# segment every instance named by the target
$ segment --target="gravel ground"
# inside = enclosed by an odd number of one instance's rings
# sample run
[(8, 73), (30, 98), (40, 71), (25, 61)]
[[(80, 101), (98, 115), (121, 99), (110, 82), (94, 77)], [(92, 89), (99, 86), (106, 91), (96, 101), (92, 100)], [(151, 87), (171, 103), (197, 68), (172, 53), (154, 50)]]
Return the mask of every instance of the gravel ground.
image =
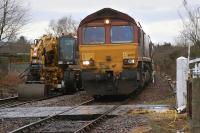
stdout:
[(35, 131), (32, 132), (73, 132), (80, 128), (90, 122), (88, 121), (78, 121), (62, 120), (54, 120), (54, 122), (52, 122), (49, 124), (47, 124), (43, 127), (42, 128)]
[(14, 105), (23, 104), (23, 101), (19, 101), (15, 100), (16, 101), (13, 100), (0, 104), (0, 109), (3, 108), (7, 107), (8, 106)]
[[(91, 130), (91, 133), (103, 133), (107, 132), (112, 133), (127, 133), (131, 131), (135, 128), (139, 126), (142, 126), (147, 125), (147, 119), (141, 115), (139, 116), (130, 116), (126, 115), (128, 116), (118, 116), (111, 118), (109, 118), (104, 121), (103, 121), (97, 126)], [(59, 120), (55, 120), (49, 124), (47, 124), (43, 127), (42, 128), (35, 131), (32, 132), (67, 132), (67, 133), (76, 131), (77, 130), (90, 122), (91, 121), (75, 121), (65, 120), (61, 120), (57, 119)]]
[(25, 104), (20, 106), (21, 107), (45, 107), (60, 106), (73, 106), (77, 104), (79, 104), (90, 99), (91, 99), (91, 97), (87, 95), (85, 91), (80, 91), (73, 95), (66, 95), (53, 98), (45, 100), (39, 101), (34, 102)]
[(5, 133), (16, 129), (27, 124), (31, 123), (40, 119), (41, 118), (18, 118), (16, 119), (1, 119), (0, 122), (0, 131), (1, 133)]
[[(39, 101), (34, 102), (21, 105), (18, 107), (43, 107), (60, 106), (73, 106), (77, 104), (81, 103), (87, 100), (91, 99), (92, 98), (88, 96), (87, 97), (86, 92), (82, 91), (81, 92), (77, 92), (77, 93), (73, 95), (69, 95), (61, 96), (45, 100)], [(16, 129), (20, 127), (33, 122), (37, 120), (39, 120), (39, 118), (18, 118), (14, 119), (1, 119), (0, 128), (0, 132), (5, 133), (3, 132), (8, 132), (12, 130)]]
[(155, 78), (155, 83), (151, 83), (135, 96), (130, 100), (129, 104), (166, 104), (175, 105), (175, 97), (173, 95), (173, 90), (171, 90), (169, 85), (166, 80), (165, 80), (163, 76), (157, 74)]
[[(142, 90), (140, 91), (133, 92), (129, 98), (130, 98), (128, 104), (169, 104), (173, 106), (175, 105), (175, 98), (173, 95), (173, 90), (171, 90), (169, 85), (165, 79), (162, 75), (157, 74), (155, 77), (155, 83), (151, 83)], [(107, 104), (114, 105), (119, 104), (119, 103), (127, 98), (123, 97), (113, 97), (115, 98), (107, 97), (103, 97), (99, 100), (92, 104), (99, 105), (109, 105)]]
[(127, 116), (119, 116), (112, 118), (107, 119), (105, 122), (99, 123), (101, 124), (94, 129), (90, 131), (93, 133), (103, 133), (107, 132), (112, 133), (128, 133), (134, 129), (135, 128), (139, 126), (143, 126), (148, 124), (147, 121), (147, 120), (144, 116), (140, 115), (142, 116), (131, 116), (125, 115)]
[[(133, 97), (129, 102), (128, 104), (174, 104), (175, 100), (173, 96), (173, 92), (170, 88), (168, 84), (164, 79), (164, 78), (157, 74), (156, 78), (155, 83), (153, 83), (148, 86), (142, 91), (137, 95), (133, 96)], [(136, 115), (132, 116), (129, 115), (125, 116), (119, 116), (112, 118), (110, 118), (101, 123), (101, 124), (90, 132), (99, 133), (109, 132), (114, 133), (124, 133), (133, 131), (136, 128), (142, 126), (148, 125), (148, 120), (146, 116), (142, 115)], [(29, 103), (19, 106), (22, 107), (42, 107), (63, 106), (72, 106), (80, 103), (87, 100), (91, 99), (91, 97), (87, 95), (85, 91), (81, 91), (73, 95), (67, 95), (53, 98), (45, 100)], [(70, 132), (71, 131), (79, 128), (85, 124), (89, 122), (87, 121), (74, 121), (60, 120), (56, 120), (50, 124), (47, 125), (39, 131), (52, 131), (50, 132), (66, 131)], [(1, 122), (1, 128), (0, 132), (6, 132), (12, 130), (29, 123), (37, 120), (39, 118), (26, 118), (20, 119), (22, 118), (18, 119), (9, 119), (2, 121)], [(93, 104), (117, 104), (124, 100), (115, 100), (107, 99), (109, 100), (98, 101)]]

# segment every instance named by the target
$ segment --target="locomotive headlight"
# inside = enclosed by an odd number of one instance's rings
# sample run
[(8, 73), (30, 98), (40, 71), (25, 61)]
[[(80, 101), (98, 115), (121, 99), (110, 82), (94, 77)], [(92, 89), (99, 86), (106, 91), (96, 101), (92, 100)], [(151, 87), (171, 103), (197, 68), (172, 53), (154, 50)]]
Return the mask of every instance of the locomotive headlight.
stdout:
[(90, 65), (90, 61), (83, 61), (83, 65), (87, 66)]
[(83, 65), (86, 66), (94, 66), (94, 60), (93, 59), (89, 60), (83, 61)]
[(133, 59), (124, 59), (123, 62), (124, 65), (131, 65), (135, 63), (135, 60)]
[(128, 59), (128, 63), (130, 64), (134, 64), (135, 62), (135, 60), (133, 59)]
[(58, 61), (58, 64), (63, 64), (63, 61)]
[(110, 24), (110, 20), (108, 19), (107, 19), (103, 22), (106, 24)]
[(36, 64), (37, 63), (37, 59), (32, 59), (32, 63)]

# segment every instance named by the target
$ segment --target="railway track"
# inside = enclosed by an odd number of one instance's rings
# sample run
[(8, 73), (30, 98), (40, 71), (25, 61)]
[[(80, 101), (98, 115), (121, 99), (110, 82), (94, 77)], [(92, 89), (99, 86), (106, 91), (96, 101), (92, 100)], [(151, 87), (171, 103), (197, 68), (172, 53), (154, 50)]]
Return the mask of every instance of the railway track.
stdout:
[(24, 126), (10, 132), (11, 133), (18, 133), (25, 132), (29, 132), (34, 129), (37, 128), (38, 128), (44, 124), (45, 123), (47, 123), (54, 119), (55, 117), (59, 116), (59, 115), (67, 112), (79, 107), (79, 106), (88, 104), (94, 101), (94, 99), (90, 99), (90, 100), (84, 102), (80, 104), (76, 105), (73, 107), (67, 110), (57, 113), (51, 115), (47, 117), (37, 121)]
[(96, 126), (98, 126), (98, 122), (99, 123), (107, 118), (108, 114), (110, 113), (122, 105), (128, 103), (130, 99), (128, 99), (118, 104), (111, 108), (112, 109), (107, 110), (98, 117), (82, 127), (75, 131), (74, 133), (84, 133), (88, 132), (93, 128)]
[(20, 101), (22, 102), (18, 101), (18, 96), (14, 96), (16, 97), (11, 97), (3, 99), (0, 100), (0, 109), (3, 109), (9, 107), (14, 107), (21, 104), (22, 104), (26, 103), (24, 102)]
[(15, 100), (19, 97), (17, 96), (13, 96), (15, 97), (10, 97), (2, 99), (0, 99), (0, 104), (4, 104), (11, 101)]
[(13, 96), (15, 97), (3, 98), (5, 99), (0, 99), (0, 103), (12, 100), (18, 98), (18, 96)]
[[(88, 132), (92, 129), (97, 129), (101, 126), (99, 124), (105, 123), (110, 120), (110, 117), (107, 115), (110, 113), (114, 110), (115, 110), (122, 105), (131, 102), (130, 98), (128, 98), (128, 99), (122, 102), (118, 103), (116, 103), (114, 107), (108, 110), (104, 110), (106, 111), (101, 115), (97, 117), (88, 120), (88, 118), (86, 118), (88, 122), (83, 123), (81, 126), (75, 126), (74, 125), (70, 126), (69, 126), (67, 126), (71, 124), (65, 123), (64, 122), (67, 121), (74, 121), (68, 117), (62, 119), (64, 119), (63, 121), (64, 124), (68, 124), (66, 127), (67, 128), (69, 129), (69, 127), (71, 128), (72, 127), (73, 129), (72, 133), (73, 132), (77, 133), (82, 132)], [(58, 116), (58, 115), (69, 111), (73, 109), (79, 107), (77, 106), (75, 106), (75, 107), (69, 110), (67, 110), (58, 114), (54, 114), (56, 115), (49, 118), (44, 118), (44, 120), (41, 120), (34, 123), (28, 124), (30, 125), (25, 125), (25, 126), (12, 131), (13, 132), (15, 133), (20, 132), (41, 132), (37, 129), (42, 129), (41, 133), (42, 132), (52, 132), (51, 130), (47, 131), (46, 131), (44, 127), (46, 126), (47, 128), (50, 127), (49, 125), (53, 126), (54, 129), (59, 129), (58, 127), (62, 128), (62, 126), (54, 127), (53, 123), (55, 124), (62, 123), (61, 120), (58, 120), (56, 116)], [(136, 98), (134, 97), (137, 96), (140, 91), (135, 93), (132, 96), (132, 100)], [(99, 104), (98, 102), (94, 102), (94, 105)], [(103, 105), (105, 103), (99, 103)], [(84, 104), (80, 104), (79, 106), (82, 105)], [(66, 128), (63, 126), (63, 129)], [(68, 130), (65, 130), (65, 132), (68, 131)], [(75, 121), (76, 123), (77, 121), (77, 120)], [(104, 121), (105, 119), (106, 121), (106, 122)], [(74, 129), (73, 126), (74, 126), (75, 127)], [(82, 120), (82, 118), (80, 119)], [(56, 121), (57, 119), (58, 121)], [(68, 120), (65, 120), (66, 119)]]
[[(34, 132), (38, 132), (34, 130), (36, 130), (40, 128), (44, 128), (42, 127), (46, 125), (44, 124), (49, 124), (55, 120), (59, 115), (66, 113), (74, 109), (79, 107), (79, 106), (94, 103), (94, 99), (92, 99), (75, 106), (74, 106), (71, 108), (62, 112), (57, 113), (47, 117), (35, 122), (29, 124), (12, 131), (9, 133), (14, 133), (29, 132), (33, 131)], [(116, 109), (120, 106), (127, 103), (130, 99), (126, 99), (125, 101), (120, 102), (111, 108), (107, 110), (100, 115), (99, 116), (80, 127), (74, 130), (74, 133), (79, 133), (88, 132), (93, 128), (96, 126), (98, 126), (98, 122), (99, 123), (103, 120), (107, 119), (108, 114), (115, 110)], [(69, 121), (71, 120), (66, 120)]]
[(0, 101), (0, 109), (2, 109), (14, 107), (21, 105), (24, 105), (25, 104), (34, 102), (39, 101), (45, 100), (53, 98), (60, 96), (63, 96), (61, 95), (55, 95), (57, 96), (53, 96), (39, 99), (24, 101), (22, 101), (18, 100), (18, 96), (8, 98), (2, 99)]

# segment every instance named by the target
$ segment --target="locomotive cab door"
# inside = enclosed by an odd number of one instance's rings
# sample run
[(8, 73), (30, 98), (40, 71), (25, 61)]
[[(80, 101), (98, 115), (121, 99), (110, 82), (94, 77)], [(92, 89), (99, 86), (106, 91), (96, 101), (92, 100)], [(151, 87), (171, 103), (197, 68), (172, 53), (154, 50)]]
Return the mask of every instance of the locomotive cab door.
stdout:
[(64, 93), (73, 93), (75, 92), (82, 87), (81, 74), (79, 70), (76, 70), (76, 51), (77, 47), (76, 42), (76, 38), (75, 38), (71, 36), (63, 36), (59, 38), (58, 45), (58, 63), (61, 68), (62, 68), (63, 74), (63, 87)]
[(76, 50), (75, 52), (76, 43), (76, 39), (72, 37), (64, 36), (63, 36), (59, 38), (58, 55), (58, 64), (60, 65), (64, 64), (62, 65), (71, 65), (75, 64), (75, 56)]

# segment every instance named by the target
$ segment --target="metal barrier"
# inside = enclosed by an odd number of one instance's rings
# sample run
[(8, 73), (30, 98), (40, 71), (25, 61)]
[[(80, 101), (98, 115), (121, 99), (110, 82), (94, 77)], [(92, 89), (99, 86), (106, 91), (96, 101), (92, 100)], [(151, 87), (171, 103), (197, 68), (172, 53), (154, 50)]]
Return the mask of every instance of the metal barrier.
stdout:
[(192, 78), (198, 78), (199, 77), (200, 79), (200, 58), (196, 58), (196, 59), (191, 60), (190, 59), (189, 64), (194, 64), (194, 67), (191, 69), (189, 70), (192, 70)]
[(191, 78), (192, 82), (190, 87), (189, 85), (189, 89), (192, 90), (191, 93), (191, 97), (189, 103), (190, 104), (189, 113), (192, 113), (188, 115), (192, 118), (191, 127), (193, 133), (199, 133), (200, 129), (200, 119), (199, 115), (200, 111), (200, 104), (199, 100), (200, 94), (200, 88), (199, 90), (200, 86), (200, 58), (195, 58), (197, 59), (192, 60), (188, 63), (190, 63), (190, 69), (192, 66), (191, 72), (192, 78), (191, 76), (192, 80)]

